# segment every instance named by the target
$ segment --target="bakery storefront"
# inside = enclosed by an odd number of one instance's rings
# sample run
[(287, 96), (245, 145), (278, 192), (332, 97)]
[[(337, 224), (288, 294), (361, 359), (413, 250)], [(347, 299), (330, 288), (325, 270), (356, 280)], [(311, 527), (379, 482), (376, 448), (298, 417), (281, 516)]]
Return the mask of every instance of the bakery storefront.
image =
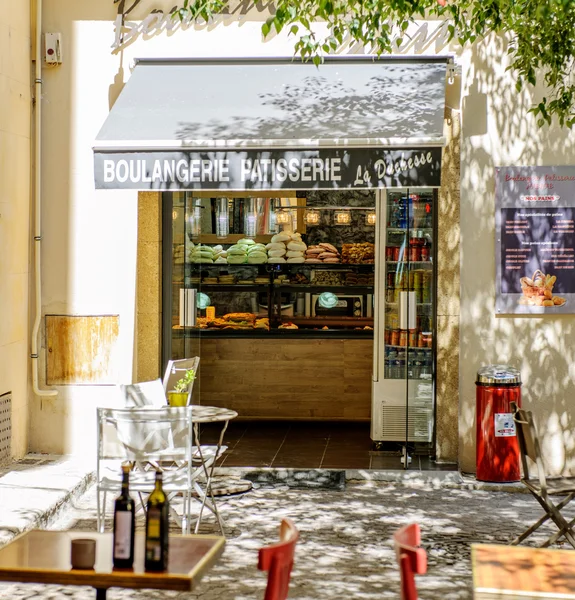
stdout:
[[(139, 60), (98, 135), (94, 150), (96, 188), (161, 192), (162, 230), (162, 361), (199, 355), (200, 365), (193, 403), (229, 407), (240, 414), (236, 430), (271, 443), (291, 430), (301, 451), (291, 463), (311, 467), (410, 468), (436, 464), (437, 410), (436, 358), (442, 343), (437, 334), (437, 291), (442, 275), (438, 259), (442, 156), (445, 151), (444, 122), (447, 58), (348, 56), (328, 59), (321, 66), (280, 59), (202, 60)], [(305, 437), (313, 438), (315, 432), (333, 439), (339, 453), (303, 459)], [(254, 455), (234, 463), (253, 467)], [(291, 466), (289, 453), (276, 466)]]

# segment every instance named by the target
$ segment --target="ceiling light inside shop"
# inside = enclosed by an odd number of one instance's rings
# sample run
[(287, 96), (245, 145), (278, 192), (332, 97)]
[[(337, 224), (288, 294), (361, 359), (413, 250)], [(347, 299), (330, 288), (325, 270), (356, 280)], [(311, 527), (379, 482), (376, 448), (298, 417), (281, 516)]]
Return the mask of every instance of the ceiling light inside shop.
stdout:
[(334, 218), (334, 225), (351, 225), (351, 212), (347, 210), (340, 211), (335, 211)]
[(280, 209), (280, 210), (276, 212), (276, 223), (282, 225), (290, 224), (291, 222), (291, 212), (285, 209)]
[(377, 212), (373, 211), (366, 214), (366, 225), (371, 226), (375, 226), (376, 222), (376, 213)]
[(318, 225), (320, 222), (320, 212), (314, 209), (310, 209), (305, 211), (304, 216), (304, 222), (308, 225)]

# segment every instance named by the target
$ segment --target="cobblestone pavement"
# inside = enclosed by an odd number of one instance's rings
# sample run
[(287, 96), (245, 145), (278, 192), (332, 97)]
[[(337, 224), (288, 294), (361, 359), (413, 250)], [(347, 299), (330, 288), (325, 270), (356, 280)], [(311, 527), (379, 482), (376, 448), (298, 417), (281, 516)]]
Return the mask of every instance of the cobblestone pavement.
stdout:
[[(405, 523), (416, 521), (421, 525), (424, 546), (428, 553), (428, 575), (417, 578), (421, 599), (464, 599), (472, 597), (471, 586), (470, 544), (476, 542), (507, 543), (541, 515), (541, 510), (530, 495), (519, 493), (491, 492), (466, 489), (441, 487), (415, 482), (408, 484), (375, 482), (348, 482), (345, 491), (291, 489), (284, 487), (260, 488), (239, 496), (221, 499), (220, 507), (226, 522), (227, 545), (223, 557), (202, 581), (195, 592), (189, 594), (152, 591), (110, 590), (110, 600), (167, 599), (171, 598), (213, 600), (263, 598), (265, 575), (257, 570), (257, 551), (259, 547), (276, 539), (280, 520), (284, 515), (293, 518), (301, 531), (301, 542), (298, 546), (290, 593), (290, 599), (346, 598), (368, 599), (399, 598), (398, 575), (391, 540), (392, 532)], [(5, 584), (0, 589), (0, 598), (15, 600), (34, 598), (46, 600), (66, 597), (75, 600), (94, 599), (94, 590), (83, 588), (13, 584)], [(92, 487), (53, 528), (95, 530), (95, 491)], [(213, 518), (210, 514), (202, 525), (202, 533), (217, 533)], [(542, 532), (548, 535), (554, 530), (550, 527)]]

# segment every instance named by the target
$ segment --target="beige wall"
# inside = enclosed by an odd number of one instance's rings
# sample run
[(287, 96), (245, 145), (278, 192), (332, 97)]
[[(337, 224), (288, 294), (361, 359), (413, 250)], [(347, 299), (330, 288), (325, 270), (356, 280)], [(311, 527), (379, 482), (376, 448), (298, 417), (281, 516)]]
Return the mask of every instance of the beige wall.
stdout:
[[(234, 22), (211, 30), (201, 27), (169, 36), (165, 34), (146, 40), (141, 38), (121, 52), (113, 55), (114, 23), (118, 4), (111, 0), (44, 0), (43, 31), (62, 33), (64, 63), (44, 71), (43, 123), (44, 131), (42, 160), (44, 172), (42, 188), (44, 206), (43, 273), (43, 313), (63, 315), (119, 315), (120, 328), (117, 345), (119, 360), (116, 384), (158, 375), (159, 356), (151, 354), (137, 362), (135, 358), (136, 339), (141, 344), (154, 335), (146, 323), (159, 322), (159, 297), (156, 290), (144, 298), (136, 294), (138, 277), (137, 266), (159, 252), (159, 237), (151, 238), (143, 228), (151, 225), (138, 217), (138, 193), (129, 191), (95, 191), (93, 176), (93, 142), (124, 82), (129, 78), (131, 61), (136, 57), (201, 56), (232, 56), (240, 53), (246, 56), (284, 55), (292, 53), (293, 43), (284, 35), (262, 45), (259, 33), (262, 15), (242, 23)], [(30, 447), (32, 451), (95, 454), (95, 411), (97, 406), (113, 406), (120, 402), (113, 385), (69, 385), (56, 387), (59, 393), (55, 398), (32, 398), (30, 410)], [(138, 8), (140, 18), (155, 7), (172, 8), (172, 0), (144, 0)], [(40, 382), (45, 385), (45, 346), (42, 342)], [(140, 276), (139, 290), (144, 292), (145, 283)], [(142, 228), (142, 239), (138, 246), (138, 227)]]
[(575, 473), (575, 315), (522, 317), (496, 316), (494, 304), (495, 280), (494, 166), (575, 164), (575, 132), (553, 128), (539, 129), (528, 110), (543, 91), (516, 93), (512, 73), (505, 71), (505, 49), (500, 38), (477, 45), (466, 58), (463, 77), (464, 92), (461, 167), (461, 282), (460, 453), (462, 470), (475, 471), (475, 436), (474, 423), (476, 370), (479, 366), (496, 362), (508, 363), (521, 369), (523, 380), (523, 404), (533, 411), (543, 442), (543, 450), (548, 468), (556, 472), (566, 470)]
[(19, 458), (26, 453), (28, 442), (28, 358), (29, 350), (28, 300), (30, 265), (29, 227), (30, 205), (30, 152), (31, 88), (30, 35), (30, 5), (28, 1), (0, 0), (0, 124), (0, 395), (12, 392), (12, 455)]

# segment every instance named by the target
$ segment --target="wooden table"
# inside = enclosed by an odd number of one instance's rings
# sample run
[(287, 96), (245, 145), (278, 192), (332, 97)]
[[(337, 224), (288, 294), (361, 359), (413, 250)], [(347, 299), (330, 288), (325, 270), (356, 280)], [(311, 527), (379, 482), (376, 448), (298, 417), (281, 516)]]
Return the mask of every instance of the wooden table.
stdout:
[[(149, 573), (144, 571), (144, 534), (136, 534), (134, 569), (114, 570), (112, 564), (112, 533), (52, 531), (33, 530), (19, 536), (0, 550), (0, 581), (89, 586), (96, 588), (96, 600), (105, 600), (108, 587), (120, 587), (134, 589), (159, 589), (181, 591), (190, 591), (197, 583), (201, 576), (211, 568), (223, 551), (226, 538), (209, 535), (170, 535), (168, 571), (159, 573)], [(94, 570), (72, 570), (70, 561), (71, 541), (74, 537), (96, 539), (96, 561)]]
[(529, 599), (575, 599), (575, 550), (557, 550), (516, 546), (490, 545), (477, 544), (472, 546), (472, 557), (474, 596), (475, 600), (488, 600), (516, 598)]

